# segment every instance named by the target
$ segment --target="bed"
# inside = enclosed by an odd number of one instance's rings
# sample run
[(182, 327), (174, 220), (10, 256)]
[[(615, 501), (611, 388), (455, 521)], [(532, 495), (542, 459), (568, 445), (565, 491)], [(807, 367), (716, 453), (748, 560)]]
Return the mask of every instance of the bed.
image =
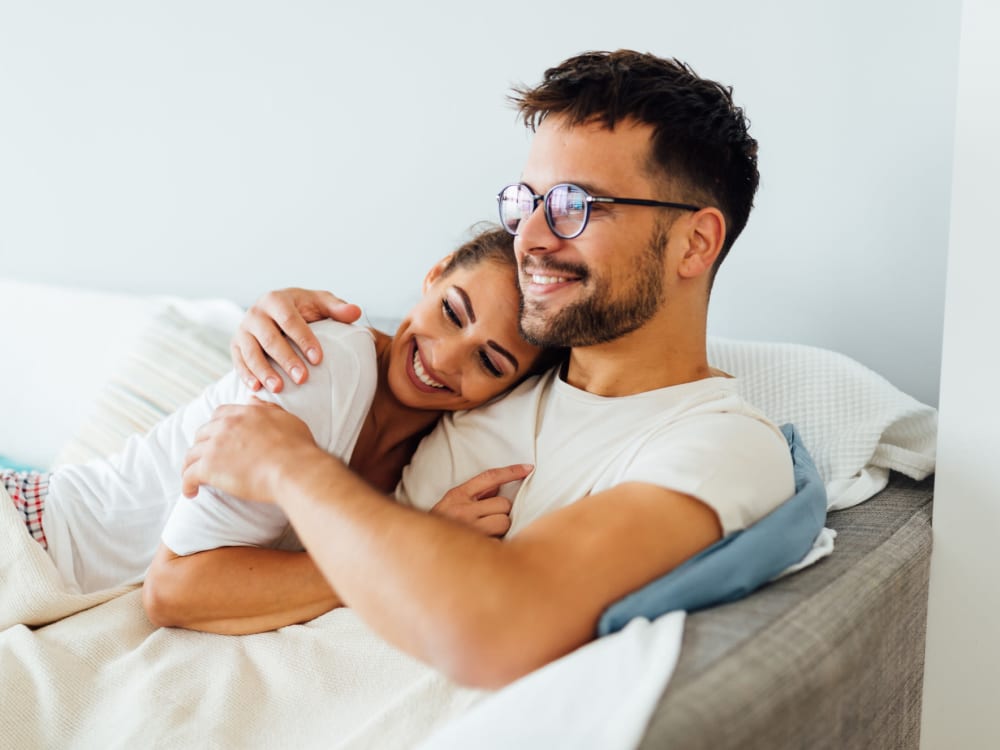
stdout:
[[(76, 599), (52, 579), (39, 594), (40, 551), (6, 536), (0, 556), (0, 613), (8, 613), (0, 633), (0, 747), (110, 747), (149, 744), (165, 747), (469, 747), (593, 747), (774, 748), (917, 747), (928, 578), (935, 413), (841, 354), (796, 345), (712, 340), (712, 363), (743, 377), (748, 397), (780, 422), (794, 421), (814, 454), (833, 502), (827, 525), (836, 533), (834, 552), (802, 571), (773, 582), (746, 599), (693, 613), (671, 613), (651, 623), (638, 621), (497, 694), (460, 688), (381, 641), (349, 610), (334, 611), (310, 623), (256, 636), (234, 638), (152, 628), (142, 613), (138, 589), (125, 589)], [(175, 408), (228, 366), (225, 342), (240, 309), (230, 302), (113, 295), (0, 280), (0, 320), (36, 355), (6, 372), (0, 407), (7, 416), (0, 428), (0, 452), (10, 462), (47, 466), (112, 451), (122, 438)], [(41, 402), (55, 405), (45, 430), (25, 430)], [(60, 350), (39, 342), (60, 341)]]

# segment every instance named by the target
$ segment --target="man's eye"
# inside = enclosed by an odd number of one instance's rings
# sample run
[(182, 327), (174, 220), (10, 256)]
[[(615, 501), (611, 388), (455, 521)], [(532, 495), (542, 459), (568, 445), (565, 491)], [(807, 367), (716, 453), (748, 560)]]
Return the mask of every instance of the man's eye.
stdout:
[(461, 327), (461, 322), (454, 310), (446, 298), (442, 302), (442, 308), (444, 313), (456, 326)]
[(479, 356), (484, 367), (489, 373), (498, 378), (502, 377), (503, 373), (492, 361), (486, 353), (481, 351)]

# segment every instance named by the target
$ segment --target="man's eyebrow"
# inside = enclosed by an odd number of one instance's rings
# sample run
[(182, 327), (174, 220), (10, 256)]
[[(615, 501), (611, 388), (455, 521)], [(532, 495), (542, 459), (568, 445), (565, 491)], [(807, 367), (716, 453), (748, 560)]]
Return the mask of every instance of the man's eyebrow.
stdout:
[(509, 360), (516, 371), (519, 369), (519, 363), (515, 356), (496, 342), (492, 340), (488, 340), (487, 343), (490, 347)]
[(471, 323), (477, 322), (474, 310), (469, 297), (465, 290), (461, 286), (455, 285), (453, 287), (458, 295), (460, 296), (467, 315)]

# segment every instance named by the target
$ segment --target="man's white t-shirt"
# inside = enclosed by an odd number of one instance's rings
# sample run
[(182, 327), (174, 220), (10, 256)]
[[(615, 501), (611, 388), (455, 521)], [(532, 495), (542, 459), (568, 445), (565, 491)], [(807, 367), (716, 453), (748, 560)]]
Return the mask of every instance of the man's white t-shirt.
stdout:
[(271, 546), (294, 549), (298, 543), (283, 513), (275, 506), (213, 495), (205, 487), (193, 501), (181, 496), (181, 476), (184, 458), (197, 430), (220, 404), (248, 404), (252, 395), (275, 402), (307, 423), (318, 446), (348, 463), (370, 407), (378, 381), (373, 336), (364, 328), (325, 321), (311, 325), (324, 351), (323, 363), (311, 369), (308, 381), (299, 387), (289, 381), (281, 394), (251, 393), (233, 372), (223, 378), (187, 406), (159, 423), (147, 434), (130, 438), (121, 452), (109, 458), (56, 469), (51, 478), (43, 518), (49, 553), (64, 580), (84, 593), (142, 580), (162, 537), (165, 544), (179, 555), (225, 546)]
[(766, 515), (794, 494), (793, 470), (787, 442), (777, 427), (740, 397), (735, 379), (715, 377), (623, 397), (604, 397), (585, 392), (563, 381), (556, 370), (525, 382), (503, 399), (478, 409), (446, 415), (420, 445), (397, 487), (397, 501), (427, 511), (450, 489), (488, 468), (518, 463), (534, 464), (534, 471), (525, 480), (504, 485), (500, 493), (513, 500), (510, 537), (544, 514), (625, 482), (644, 482), (687, 494), (709, 505), (717, 513), (724, 535), (748, 526)]

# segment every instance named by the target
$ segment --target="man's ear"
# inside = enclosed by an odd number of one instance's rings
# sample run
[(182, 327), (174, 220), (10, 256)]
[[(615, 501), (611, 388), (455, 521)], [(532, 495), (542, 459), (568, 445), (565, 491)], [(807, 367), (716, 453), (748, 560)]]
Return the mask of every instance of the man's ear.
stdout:
[(679, 275), (684, 278), (694, 278), (709, 272), (722, 249), (726, 235), (725, 218), (717, 208), (707, 206), (690, 217), (687, 227), (687, 248), (678, 268)]
[(425, 276), (422, 287), (422, 292), (426, 293), (430, 286), (432, 286), (441, 276), (453, 257), (455, 253), (450, 253), (439, 261), (429, 270)]

